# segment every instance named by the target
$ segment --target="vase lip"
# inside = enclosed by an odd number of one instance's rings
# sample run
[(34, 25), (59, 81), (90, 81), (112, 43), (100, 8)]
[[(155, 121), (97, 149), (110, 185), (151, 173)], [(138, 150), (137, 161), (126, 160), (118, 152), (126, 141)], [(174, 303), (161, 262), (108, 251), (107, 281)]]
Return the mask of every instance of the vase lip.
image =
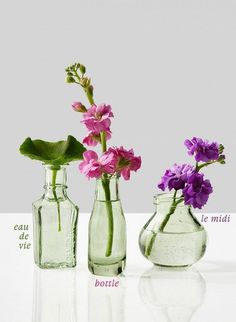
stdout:
[[(108, 174), (108, 178), (109, 180), (112, 179), (119, 179), (120, 178), (120, 174), (118, 173), (114, 173), (116, 174)], [(103, 179), (102, 176), (98, 178), (95, 180), (99, 181)]]
[[(166, 202), (167, 203), (168, 203), (172, 202), (174, 194), (175, 193), (166, 192), (162, 192), (164, 193), (159, 193), (154, 196), (154, 204), (158, 204)], [(175, 200), (180, 200), (182, 196), (183, 195), (179, 192), (177, 192)]]
[(55, 165), (47, 163), (42, 163), (43, 166), (47, 169), (54, 170), (58, 170), (65, 169), (69, 164), (70, 163), (66, 163), (61, 165)]

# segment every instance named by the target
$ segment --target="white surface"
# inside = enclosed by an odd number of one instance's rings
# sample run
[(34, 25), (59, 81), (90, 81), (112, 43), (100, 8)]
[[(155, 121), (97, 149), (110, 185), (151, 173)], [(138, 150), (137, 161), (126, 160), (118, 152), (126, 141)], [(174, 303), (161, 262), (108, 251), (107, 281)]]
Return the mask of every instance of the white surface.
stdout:
[[(235, 322), (236, 288), (236, 258), (234, 246), (236, 238), (234, 234), (236, 225), (233, 213), (231, 223), (211, 224), (206, 225), (210, 240), (206, 255), (203, 260), (193, 267), (187, 270), (174, 270), (156, 269), (140, 254), (137, 243), (138, 234), (142, 226), (150, 216), (146, 214), (126, 214), (128, 230), (128, 251), (127, 268), (124, 275), (119, 278), (120, 284), (118, 288), (94, 288), (95, 278), (87, 270), (86, 264), (87, 244), (87, 223), (89, 215), (84, 214), (80, 215), (78, 242), (79, 261), (77, 270), (38, 270), (33, 263), (32, 250), (19, 250), (18, 245), (18, 233), (12, 228), (17, 224), (29, 224), (31, 229), (31, 214), (0, 214), (0, 251), (1, 255), (0, 280), (0, 317), (3, 322), (124, 322), (136, 321), (181, 322), (189, 321), (196, 322), (212, 321), (217, 322)], [(100, 276), (99, 280), (109, 280)], [(30, 234), (32, 241), (32, 230)]]

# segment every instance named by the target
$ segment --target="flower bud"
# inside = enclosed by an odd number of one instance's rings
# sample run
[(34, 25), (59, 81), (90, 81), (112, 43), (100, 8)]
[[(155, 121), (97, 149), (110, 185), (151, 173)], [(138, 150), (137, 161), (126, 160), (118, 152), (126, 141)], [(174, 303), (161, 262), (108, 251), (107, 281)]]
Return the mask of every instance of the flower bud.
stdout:
[(224, 146), (221, 144), (220, 143), (218, 150), (220, 155), (221, 154), (222, 154), (224, 150)]
[(86, 107), (80, 102), (73, 102), (72, 107), (74, 111), (83, 113), (87, 111)]
[(85, 74), (86, 70), (86, 67), (84, 65), (80, 64), (80, 68), (79, 66), (80, 70), (80, 72), (83, 74)]
[(74, 83), (75, 81), (75, 80), (72, 76), (68, 75), (66, 79), (66, 82), (69, 83)]
[(88, 86), (87, 85), (88, 79), (89, 78), (85, 77), (80, 80), (80, 84), (84, 87)]
[(226, 163), (225, 160), (225, 155), (220, 155), (217, 161), (221, 164), (225, 164)]

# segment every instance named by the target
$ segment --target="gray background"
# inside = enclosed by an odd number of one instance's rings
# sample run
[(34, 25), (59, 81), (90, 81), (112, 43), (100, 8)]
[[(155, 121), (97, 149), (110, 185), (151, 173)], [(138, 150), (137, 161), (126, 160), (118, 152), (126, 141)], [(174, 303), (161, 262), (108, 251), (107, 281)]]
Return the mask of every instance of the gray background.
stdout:
[[(64, 139), (69, 133), (81, 140), (86, 132), (80, 121), (80, 116), (72, 111), (70, 105), (73, 100), (87, 101), (80, 89), (64, 82), (64, 67), (77, 60), (86, 65), (95, 86), (95, 97), (97, 102), (104, 102), (112, 104), (115, 117), (112, 124), (113, 137), (110, 143), (134, 148), (136, 153), (142, 155), (143, 163), (142, 170), (132, 177), (131, 182), (121, 182), (121, 192), (124, 209), (129, 212), (143, 212), (152, 211), (152, 197), (156, 192), (156, 185), (165, 169), (175, 162), (185, 162), (189, 160), (183, 145), (184, 139), (199, 136), (222, 142), (226, 146), (227, 166), (213, 166), (206, 171), (214, 186), (214, 192), (205, 210), (210, 212), (235, 211), (235, 187), (234, 182), (236, 158), (235, 141), (236, 33), (236, 1), (196, 1), (118, 0), (56, 1), (8, 0), (2, 7), (0, 13), (1, 51), (0, 69), (1, 89), (0, 99), (1, 105), (1, 193), (0, 212), (30, 212), (32, 201), (41, 196), (44, 172), (41, 164), (22, 157), (18, 152), (19, 144), (28, 136), (50, 140)], [(69, 196), (86, 212), (91, 210), (94, 192), (94, 180), (88, 181), (76, 169), (78, 164), (71, 164), (69, 172)]]

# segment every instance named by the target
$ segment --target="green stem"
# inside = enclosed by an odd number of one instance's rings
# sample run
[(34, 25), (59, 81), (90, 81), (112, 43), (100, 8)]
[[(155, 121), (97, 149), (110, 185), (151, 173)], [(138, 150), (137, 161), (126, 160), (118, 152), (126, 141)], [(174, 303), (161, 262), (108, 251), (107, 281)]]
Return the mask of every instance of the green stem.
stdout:
[(60, 205), (59, 201), (57, 197), (56, 188), (56, 183), (57, 169), (52, 169), (52, 192), (54, 197), (57, 204), (58, 220), (58, 230), (60, 233), (61, 229), (61, 220), (60, 209)]
[[(175, 212), (176, 208), (179, 203), (183, 202), (183, 200), (182, 198), (177, 201), (176, 200), (177, 191), (176, 189), (173, 197), (173, 201), (170, 207), (170, 209), (168, 213), (165, 217), (165, 218), (159, 227), (158, 231), (159, 231), (163, 232), (169, 220), (171, 215)], [(153, 246), (154, 243), (158, 232), (156, 231), (154, 231), (150, 241), (145, 250), (145, 254), (146, 256), (150, 256)]]
[(103, 188), (105, 193), (106, 206), (108, 219), (108, 237), (107, 241), (106, 250), (105, 256), (107, 257), (111, 256), (112, 253), (113, 239), (114, 224), (113, 219), (113, 211), (112, 207), (110, 191), (109, 180), (107, 177), (107, 175), (103, 174), (102, 181)]
[(84, 89), (87, 96), (88, 100), (91, 105), (94, 105), (95, 103), (93, 97), (86, 88)]
[(106, 138), (105, 132), (101, 132), (100, 135), (101, 140), (102, 152), (106, 152), (107, 149)]
[(84, 87), (80, 82), (81, 81), (81, 77), (78, 75), (77, 71), (74, 71), (74, 75), (78, 80), (78, 82), (75, 81), (75, 83), (81, 85), (84, 90), (88, 99), (89, 103), (92, 105), (96, 104), (95, 103), (93, 97), (91, 93), (88, 89), (89, 88)]
[(210, 165), (218, 162), (218, 160), (214, 160), (216, 161), (212, 161), (204, 163), (200, 165), (197, 165), (196, 167), (196, 171), (199, 172), (199, 170), (203, 169), (202, 168)]

